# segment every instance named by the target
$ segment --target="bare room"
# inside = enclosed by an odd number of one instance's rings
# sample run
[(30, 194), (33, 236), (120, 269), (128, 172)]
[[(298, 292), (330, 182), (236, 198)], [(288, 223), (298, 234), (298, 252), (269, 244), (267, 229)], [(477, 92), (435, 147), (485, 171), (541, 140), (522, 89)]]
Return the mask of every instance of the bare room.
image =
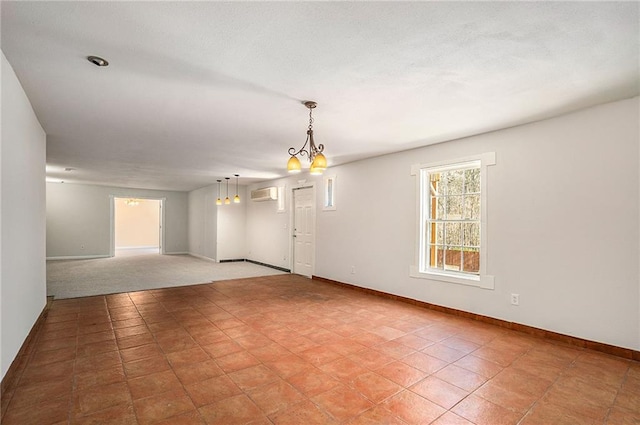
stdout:
[(1, 423), (9, 425), (112, 424), (488, 424), (640, 424), (640, 6), (639, 2), (61, 2), (1, 1), (1, 65), (0, 317)]

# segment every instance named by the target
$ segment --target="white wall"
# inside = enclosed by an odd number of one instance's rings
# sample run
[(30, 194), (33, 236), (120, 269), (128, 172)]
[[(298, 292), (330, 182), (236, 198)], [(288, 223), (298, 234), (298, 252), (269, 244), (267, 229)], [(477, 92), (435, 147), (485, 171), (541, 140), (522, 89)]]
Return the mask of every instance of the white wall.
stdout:
[(111, 239), (110, 208), (111, 196), (119, 197), (166, 198), (165, 205), (164, 252), (168, 254), (175, 253), (186, 253), (188, 249), (188, 192), (164, 191), (62, 183), (47, 183), (46, 223), (47, 247), (47, 257), (102, 256), (110, 255)]
[(246, 212), (247, 200), (245, 186), (239, 186), (238, 192), (241, 199), (240, 204), (234, 204), (232, 196), (230, 196), (233, 202), (229, 205), (224, 205), (217, 207), (217, 260), (245, 259), (247, 257), (246, 244)]
[[(317, 236), (315, 275), (449, 307), (627, 348), (640, 349), (639, 190), (639, 101), (635, 98), (599, 106), (556, 118), (459, 140), (334, 167), (326, 172), (337, 176), (337, 211), (321, 211), (321, 179), (303, 176), (317, 183)], [(495, 276), (495, 290), (490, 290), (430, 280), (409, 278), (409, 268), (414, 261), (416, 230), (416, 182), (410, 174), (410, 165), (457, 158), (485, 152), (496, 152), (497, 164), (488, 168), (488, 274)], [(289, 247), (288, 215), (275, 213), (275, 205), (250, 203), (247, 220), (249, 258), (276, 265), (282, 264), (278, 256)], [(297, 177), (252, 186), (295, 184)], [(520, 306), (510, 306), (510, 293), (520, 293)]]
[(1, 212), (0, 277), (1, 352), (0, 367), (3, 378), (46, 303), (45, 236), (45, 174), (46, 136), (11, 66), (2, 53), (1, 73), (2, 77), (1, 111), (2, 115), (0, 175), (1, 186), (0, 197)]
[[(286, 211), (278, 212), (278, 201), (248, 201), (247, 206), (246, 231), (247, 258), (256, 261), (291, 270), (290, 256), (291, 242), (290, 222), (291, 218), (290, 214), (291, 188), (298, 184), (296, 180), (305, 179), (310, 182), (314, 180), (313, 176), (306, 175), (305, 177), (297, 176), (254, 184), (247, 187), (247, 194), (256, 189), (272, 186), (284, 187)], [(317, 176), (315, 180), (321, 180)]]
[[(218, 185), (216, 184), (189, 192), (189, 223), (188, 227), (189, 241), (189, 253), (196, 256), (209, 258), (217, 261), (235, 259), (243, 259), (247, 258), (245, 229), (247, 200), (245, 186), (239, 186), (238, 193), (241, 198), (241, 204), (235, 204), (216, 206)], [(236, 191), (232, 191), (229, 198), (233, 199)]]
[(189, 253), (196, 256), (209, 258), (215, 260), (216, 256), (217, 226), (217, 211), (215, 203), (217, 196), (217, 185), (203, 188), (188, 193), (189, 211), (188, 231), (189, 247)]

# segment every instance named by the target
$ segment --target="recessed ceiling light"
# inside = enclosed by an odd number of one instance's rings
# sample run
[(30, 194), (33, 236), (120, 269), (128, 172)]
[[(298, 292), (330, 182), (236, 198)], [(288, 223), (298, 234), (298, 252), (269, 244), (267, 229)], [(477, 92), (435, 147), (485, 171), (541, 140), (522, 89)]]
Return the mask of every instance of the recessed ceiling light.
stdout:
[(106, 60), (100, 57), (94, 56), (88, 56), (87, 59), (89, 61), (97, 66), (101, 67), (105, 67), (109, 65), (109, 62)]

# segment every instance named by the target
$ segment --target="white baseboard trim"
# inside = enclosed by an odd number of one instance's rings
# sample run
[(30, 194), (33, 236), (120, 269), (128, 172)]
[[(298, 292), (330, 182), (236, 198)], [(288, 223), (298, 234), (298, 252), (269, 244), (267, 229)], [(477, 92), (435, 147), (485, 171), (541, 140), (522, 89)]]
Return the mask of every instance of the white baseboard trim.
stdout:
[(218, 261), (209, 257), (208, 257), (201, 255), (189, 252), (188, 255), (201, 259), (217, 263)]
[(190, 255), (189, 252), (164, 252), (163, 255)]
[(109, 258), (112, 256), (108, 255), (85, 255), (81, 256), (62, 256), (46, 257), (46, 260), (70, 260), (89, 259), (105, 258)]

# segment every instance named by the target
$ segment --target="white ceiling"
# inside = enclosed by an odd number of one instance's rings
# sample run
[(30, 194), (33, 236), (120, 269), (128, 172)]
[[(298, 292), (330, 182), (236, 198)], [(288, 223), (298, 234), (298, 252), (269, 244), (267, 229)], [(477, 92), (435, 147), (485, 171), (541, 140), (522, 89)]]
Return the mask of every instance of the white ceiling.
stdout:
[[(639, 95), (639, 2), (188, 2), (1, 2), (1, 46), (22, 84), (47, 135), (47, 176), (67, 181), (155, 189), (190, 190), (213, 184), (217, 178), (239, 173), (243, 184), (285, 175), (288, 147), (300, 148), (306, 137), (308, 110), (299, 102), (312, 99), (319, 103), (314, 113), (316, 143), (323, 143), (330, 166), (385, 153), (413, 148), (538, 120), (588, 106)], [(101, 69), (84, 59), (89, 55), (103, 56), (111, 65)]]

